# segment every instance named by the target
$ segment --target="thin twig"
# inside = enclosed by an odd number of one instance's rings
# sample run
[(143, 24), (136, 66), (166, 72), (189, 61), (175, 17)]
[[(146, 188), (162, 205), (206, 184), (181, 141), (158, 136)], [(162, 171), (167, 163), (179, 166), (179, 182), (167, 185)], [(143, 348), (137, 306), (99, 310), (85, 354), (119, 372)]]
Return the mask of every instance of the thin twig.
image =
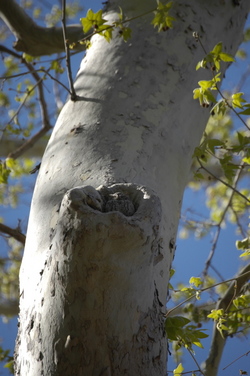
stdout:
[(70, 94), (71, 94), (71, 93), (67, 86), (65, 85), (56, 78), (50, 74), (48, 70), (40, 69), (38, 70), (45, 73), (50, 77), (50, 78), (61, 86)]
[[(215, 80), (215, 86), (217, 91), (220, 95), (223, 100), (224, 100), (226, 104), (234, 113), (244, 125), (249, 131), (250, 129), (250, 128), (247, 123), (246, 123), (242, 117), (229, 102), (225, 97), (221, 91), (220, 88), (216, 82)], [(195, 36), (196, 41), (198, 41), (205, 54), (207, 55), (207, 52), (202, 42), (198, 33), (196, 33)], [(210, 64), (211, 70), (213, 78), (215, 79), (216, 74), (215, 73), (211, 63)]]
[(234, 363), (240, 359), (245, 356), (249, 356), (247, 355), (250, 354), (250, 351), (247, 351), (247, 352), (240, 356), (235, 359), (225, 367), (222, 369), (223, 371)]
[(221, 282), (225, 281), (224, 280), (224, 277), (222, 275), (213, 264), (210, 264), (210, 268), (214, 271), (215, 275), (216, 273), (219, 278), (220, 278)]
[(244, 231), (242, 224), (241, 224), (237, 213), (233, 207), (231, 209), (234, 215), (236, 223), (237, 223), (238, 230), (240, 231), (241, 235), (243, 238), (247, 237), (246, 231)]
[(213, 240), (211, 249), (208, 257), (205, 263), (205, 267), (203, 273), (204, 276), (208, 275), (207, 274), (208, 268), (210, 267), (212, 259), (214, 255), (217, 245), (221, 230), (221, 226), (230, 207), (232, 203), (233, 197), (235, 193), (234, 189), (236, 189), (239, 180), (242, 172), (242, 168), (244, 164), (245, 163), (242, 163), (235, 176), (233, 186), (231, 186), (231, 193), (228, 200), (227, 204), (224, 209), (220, 219), (217, 225), (217, 230)]
[[(222, 297), (217, 303), (216, 310), (221, 309), (228, 310), (232, 304), (234, 298), (240, 294), (241, 290), (245, 284), (249, 280), (250, 272), (250, 264), (249, 264), (243, 268), (235, 279), (231, 279), (231, 282), (225, 293)], [(208, 357), (205, 362), (206, 375), (209, 375), (212, 370), (217, 370), (220, 363), (221, 358), (223, 349), (225, 345), (226, 338), (227, 337), (223, 338), (217, 329), (215, 321), (213, 329), (213, 334), (211, 343), (210, 350)]]
[[(29, 63), (20, 55), (4, 46), (0, 45), (0, 50), (6, 53), (8, 53), (17, 58), (21, 60), (21, 61), (28, 69), (30, 73), (33, 77), (36, 83), (32, 88), (27, 94), (23, 101), (20, 105), (15, 114), (11, 120), (17, 115), (25, 103), (31, 92), (37, 87), (38, 92), (38, 96), (40, 107), (42, 122), (42, 128), (33, 136), (28, 140), (20, 147), (16, 150), (10, 153), (8, 156), (10, 158), (16, 159), (35, 144), (40, 138), (48, 132), (48, 130), (52, 128), (50, 124), (47, 106), (44, 95), (43, 84), (44, 77), (40, 77), (36, 70), (34, 69), (33, 65)], [(48, 74), (47, 70), (45, 73)]]
[[(223, 283), (224, 284), (231, 282), (237, 282), (237, 290), (239, 291), (245, 282), (248, 277), (249, 280), (250, 272), (250, 264), (247, 265), (247, 266), (243, 268), (237, 276), (233, 278), (225, 280), (226, 281), (216, 283), (211, 286), (205, 287), (196, 291), (196, 292), (187, 298), (185, 299), (174, 307), (168, 310), (165, 315), (166, 318), (173, 315), (171, 313), (190, 300), (194, 298), (196, 298), (197, 292), (197, 291), (201, 293), (220, 285)], [(229, 287), (227, 291), (224, 295), (223, 299), (220, 300), (221, 303), (224, 298), (224, 302), (231, 291), (230, 288), (232, 287)], [(179, 290), (175, 290), (176, 293)], [(228, 301), (227, 304), (228, 306)]]
[[(211, 265), (212, 259), (214, 255), (218, 242), (221, 231), (221, 226), (230, 207), (232, 203), (233, 197), (235, 193), (239, 193), (235, 191), (235, 190), (239, 181), (244, 163), (242, 163), (235, 176), (233, 185), (231, 187), (230, 185), (231, 191), (231, 193), (228, 200), (227, 204), (224, 209), (220, 219), (218, 223), (217, 224), (217, 230), (214, 237), (212, 244), (212, 246), (207, 259), (205, 263), (205, 267), (203, 271), (203, 275), (206, 276), (207, 274), (208, 269)], [(201, 163), (199, 159), (198, 160), (201, 167)], [(218, 180), (222, 181), (219, 179), (218, 179)]]
[(62, 27), (64, 43), (65, 47), (66, 57), (66, 61), (67, 73), (69, 82), (71, 98), (72, 101), (76, 101), (77, 97), (75, 90), (74, 85), (72, 74), (71, 65), (70, 55), (68, 41), (67, 37), (66, 24), (66, 0), (63, 0), (62, 3)]
[[(197, 372), (201, 372), (198, 368), (197, 370), (187, 371), (183, 372), (182, 370), (181, 374), (178, 374), (181, 375), (195, 374)], [(174, 373), (174, 371), (167, 371), (167, 373)], [(178, 375), (176, 372), (175, 374)]]
[(236, 193), (249, 203), (250, 203), (250, 200), (244, 195), (239, 191), (226, 182), (221, 179), (220, 178), (216, 176), (204, 166), (198, 157), (197, 158), (198, 162), (201, 168), (203, 169), (216, 180), (220, 181), (223, 184), (234, 191)]
[(23, 100), (20, 104), (18, 108), (15, 112), (13, 116), (9, 119), (8, 123), (12, 123), (12, 122), (19, 113), (25, 104), (30, 95), (35, 89), (38, 86), (39, 82), (38, 82), (29, 90), (28, 90)]
[(198, 368), (199, 372), (204, 376), (205, 376), (205, 375), (201, 369), (191, 350), (187, 347), (187, 350), (195, 363)]

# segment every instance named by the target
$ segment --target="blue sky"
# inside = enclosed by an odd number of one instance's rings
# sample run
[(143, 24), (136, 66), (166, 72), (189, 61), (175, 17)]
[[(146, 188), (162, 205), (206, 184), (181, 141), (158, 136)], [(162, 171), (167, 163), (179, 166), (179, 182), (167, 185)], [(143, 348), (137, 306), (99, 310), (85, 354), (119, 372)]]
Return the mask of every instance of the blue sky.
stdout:
[[(181, 282), (187, 283), (191, 276), (199, 276), (203, 269), (205, 261), (211, 248), (211, 243), (213, 234), (209, 234), (206, 238), (201, 241), (196, 239), (192, 234), (190, 238), (183, 240), (177, 239), (177, 250), (173, 266), (177, 270), (171, 284)], [(218, 248), (215, 255), (216, 265), (221, 270), (224, 277), (229, 278), (236, 274), (239, 267), (239, 252), (235, 248), (235, 242), (237, 239), (233, 225), (228, 225), (223, 231), (218, 244)], [(243, 369), (250, 374), (250, 365), (248, 357), (242, 358), (224, 371), (223, 368), (239, 356), (250, 350), (249, 338), (244, 341), (236, 339), (229, 339), (224, 352), (224, 356), (222, 360), (219, 375), (222, 376), (235, 376), (239, 374), (239, 369)], [(1, 215), (6, 219), (6, 223), (11, 226), (16, 227), (18, 218), (24, 218), (24, 223), (27, 222), (32, 189), (35, 182), (36, 176), (31, 174), (26, 184), (29, 184), (29, 194), (24, 195), (22, 203), (14, 211), (9, 207), (5, 207), (1, 208)], [(184, 196), (183, 205), (183, 212), (189, 209), (205, 214), (207, 211), (204, 204), (205, 200), (204, 192), (194, 192), (187, 188)], [(7, 324), (0, 322), (0, 337), (5, 348), (13, 349), (17, 328), (17, 319), (12, 319)], [(230, 88), (236, 84), (243, 69), (250, 65), (249, 55), (245, 62), (238, 62), (227, 71), (224, 87)], [(205, 351), (197, 348), (196, 355), (198, 362), (202, 362), (206, 357), (210, 339), (203, 340)], [(195, 365), (189, 354), (185, 354), (183, 364), (186, 371), (196, 369)], [(83, 1), (86, 10), (90, 7), (95, 11), (99, 9), (101, 1)], [(0, 237), (0, 250), (1, 254), (7, 250), (2, 239)], [(169, 359), (168, 370), (172, 370), (176, 365), (170, 356)], [(250, 101), (248, 86), (249, 80), (242, 89), (247, 93), (246, 99)], [(80, 59), (78, 55), (74, 64), (74, 70), (77, 71)], [(2, 369), (0, 364), (0, 375), (9, 375), (7, 370)], [(42, 6), (42, 1), (37, 0), (37, 4)], [(250, 25), (250, 19), (247, 24)], [(194, 81), (194, 88), (196, 84)]]

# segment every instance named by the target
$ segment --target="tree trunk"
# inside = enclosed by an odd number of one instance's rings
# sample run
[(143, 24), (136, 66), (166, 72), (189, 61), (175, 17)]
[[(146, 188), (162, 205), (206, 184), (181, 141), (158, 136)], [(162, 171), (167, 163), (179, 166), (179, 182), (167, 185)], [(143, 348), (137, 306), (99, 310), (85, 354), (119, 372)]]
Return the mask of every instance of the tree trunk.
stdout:
[[(60, 115), (44, 155), (33, 197), (25, 251), (20, 274), (20, 325), (16, 348), (16, 374), (33, 376), (44, 375), (70, 375), (99, 376), (104, 375), (157, 376), (166, 374), (167, 341), (164, 335), (164, 316), (170, 267), (174, 255), (175, 241), (183, 192), (188, 178), (194, 147), (198, 145), (209, 115), (209, 109), (201, 108), (191, 95), (199, 79), (211, 78), (211, 72), (195, 71), (196, 63), (203, 58), (203, 52), (192, 36), (193, 31), (198, 32), (207, 51), (211, 50), (218, 41), (223, 41), (225, 52), (236, 53), (249, 4), (246, 0), (236, 7), (233, 1), (197, 1), (182, 0), (175, 4), (173, 14), (176, 19), (173, 30), (159, 33), (151, 26), (152, 13), (130, 22), (133, 38), (125, 44), (117, 33), (109, 44), (101, 36), (95, 36), (78, 73), (75, 86), (78, 97), (76, 102), (68, 101)], [(129, 0), (112, 0), (106, 17), (110, 21), (117, 18), (115, 11), (120, 5), (127, 17), (134, 17), (155, 7), (155, 1)]]

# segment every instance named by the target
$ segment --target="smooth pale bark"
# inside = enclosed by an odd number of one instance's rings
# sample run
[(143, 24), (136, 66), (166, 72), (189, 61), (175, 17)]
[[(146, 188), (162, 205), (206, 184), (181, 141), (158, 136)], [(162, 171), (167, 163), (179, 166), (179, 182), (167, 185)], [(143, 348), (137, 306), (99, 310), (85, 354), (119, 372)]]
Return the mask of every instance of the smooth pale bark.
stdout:
[[(209, 2), (184, 0), (175, 5), (175, 29), (158, 34), (151, 24), (152, 14), (130, 23), (133, 33), (132, 39), (126, 44), (116, 35), (110, 43), (97, 36), (83, 61), (76, 80), (77, 102), (68, 101), (60, 115), (44, 155), (36, 185), (31, 208), (26, 247), (20, 274), (20, 324), (16, 350), (16, 374), (33, 376), (42, 375), (116, 375), (130, 375), (157, 376), (166, 374), (167, 342), (164, 336), (163, 321), (170, 267), (174, 252), (181, 200), (189, 174), (193, 149), (198, 145), (209, 115), (209, 109), (202, 109), (192, 97), (192, 91), (197, 85), (197, 80), (211, 77), (211, 72), (195, 71), (196, 62), (203, 57), (203, 52), (193, 38), (192, 31), (199, 32), (208, 51), (222, 39), (226, 53), (236, 53), (249, 4), (245, 2), (236, 7), (232, 1), (219, 2), (214, 0)], [(111, 1), (110, 8), (119, 4), (130, 18), (155, 7), (155, 1)], [(116, 14), (111, 10), (107, 19), (116, 20)]]

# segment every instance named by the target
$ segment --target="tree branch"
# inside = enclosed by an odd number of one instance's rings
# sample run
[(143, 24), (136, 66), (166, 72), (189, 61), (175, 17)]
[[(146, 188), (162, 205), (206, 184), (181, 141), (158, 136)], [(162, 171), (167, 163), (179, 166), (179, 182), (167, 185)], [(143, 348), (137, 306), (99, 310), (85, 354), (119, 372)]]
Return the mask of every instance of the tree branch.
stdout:
[[(40, 56), (63, 52), (65, 51), (62, 28), (56, 27), (52, 27), (50, 28), (38, 26), (14, 0), (0, 0), (0, 16), (17, 39), (13, 46), (17, 51), (21, 51), (33, 56)], [(84, 35), (81, 25), (71, 25), (67, 27), (67, 35), (68, 43), (71, 44), (76, 43), (75, 49), (81, 50), (85, 50), (85, 46), (75, 42), (88, 36), (88, 33)]]
[(212, 246), (208, 257), (205, 263), (205, 267), (203, 271), (203, 275), (207, 277), (208, 270), (211, 265), (212, 259), (215, 253), (220, 235), (223, 222), (229, 209), (232, 205), (232, 203), (233, 197), (236, 192), (235, 189), (237, 189), (237, 185), (241, 176), (242, 170), (244, 165), (244, 161), (241, 165), (241, 168), (238, 169), (235, 176), (233, 184), (231, 188), (231, 192), (227, 203), (223, 211), (220, 219), (218, 223), (217, 224), (217, 230), (215, 234), (214, 238), (212, 242)]
[[(5, 158), (10, 155), (13, 151), (14, 150), (19, 150), (19, 148), (23, 146), (23, 140), (15, 138), (15, 139), (8, 138), (3, 140), (5, 141), (1, 143), (1, 154), (3, 158)], [(41, 138), (38, 144), (38, 142), (31, 148), (27, 149), (23, 152), (27, 158), (42, 158), (44, 151), (48, 142), (49, 141), (45, 138)]]
[[(208, 357), (205, 362), (204, 373), (208, 376), (216, 376), (218, 371), (219, 366), (226, 341), (226, 337), (223, 338), (219, 332), (216, 327), (216, 323), (214, 324), (213, 335), (212, 340)], [(226, 292), (222, 298), (217, 304), (216, 309), (221, 309), (228, 310), (231, 304), (232, 304), (232, 300), (237, 296), (244, 285), (249, 279), (250, 275), (250, 264), (249, 264), (243, 268), (235, 279), (236, 280), (232, 281)], [(236, 281), (236, 289), (235, 286), (235, 281)]]
[[(6, 52), (21, 60), (22, 63), (27, 67), (36, 83), (32, 89), (31, 88), (32, 92), (37, 87), (38, 94), (38, 98), (40, 106), (42, 122), (42, 128), (13, 152), (9, 153), (7, 157), (15, 159), (22, 155), (25, 151), (29, 150), (36, 142), (52, 128), (50, 124), (46, 101), (45, 100), (43, 86), (43, 79), (49, 72), (45, 71), (44, 77), (40, 77), (38, 73), (34, 68), (32, 64), (28, 63), (22, 56), (13, 51), (8, 49), (0, 44), (0, 51)], [(25, 100), (28, 98), (29, 94), (28, 92), (26, 98), (19, 107), (19, 108), (15, 114), (15, 117), (24, 104)], [(1, 4), (0, 7), (1, 9)]]
[(14, 316), (18, 315), (19, 309), (19, 305), (18, 300), (11, 299), (9, 300), (1, 299), (0, 302), (0, 315), (5, 316)]
[(8, 235), (14, 238), (18, 241), (24, 245), (25, 244), (26, 236), (20, 232), (18, 228), (16, 229), (10, 228), (9, 226), (3, 225), (5, 224), (0, 223), (0, 233), (3, 233)]

